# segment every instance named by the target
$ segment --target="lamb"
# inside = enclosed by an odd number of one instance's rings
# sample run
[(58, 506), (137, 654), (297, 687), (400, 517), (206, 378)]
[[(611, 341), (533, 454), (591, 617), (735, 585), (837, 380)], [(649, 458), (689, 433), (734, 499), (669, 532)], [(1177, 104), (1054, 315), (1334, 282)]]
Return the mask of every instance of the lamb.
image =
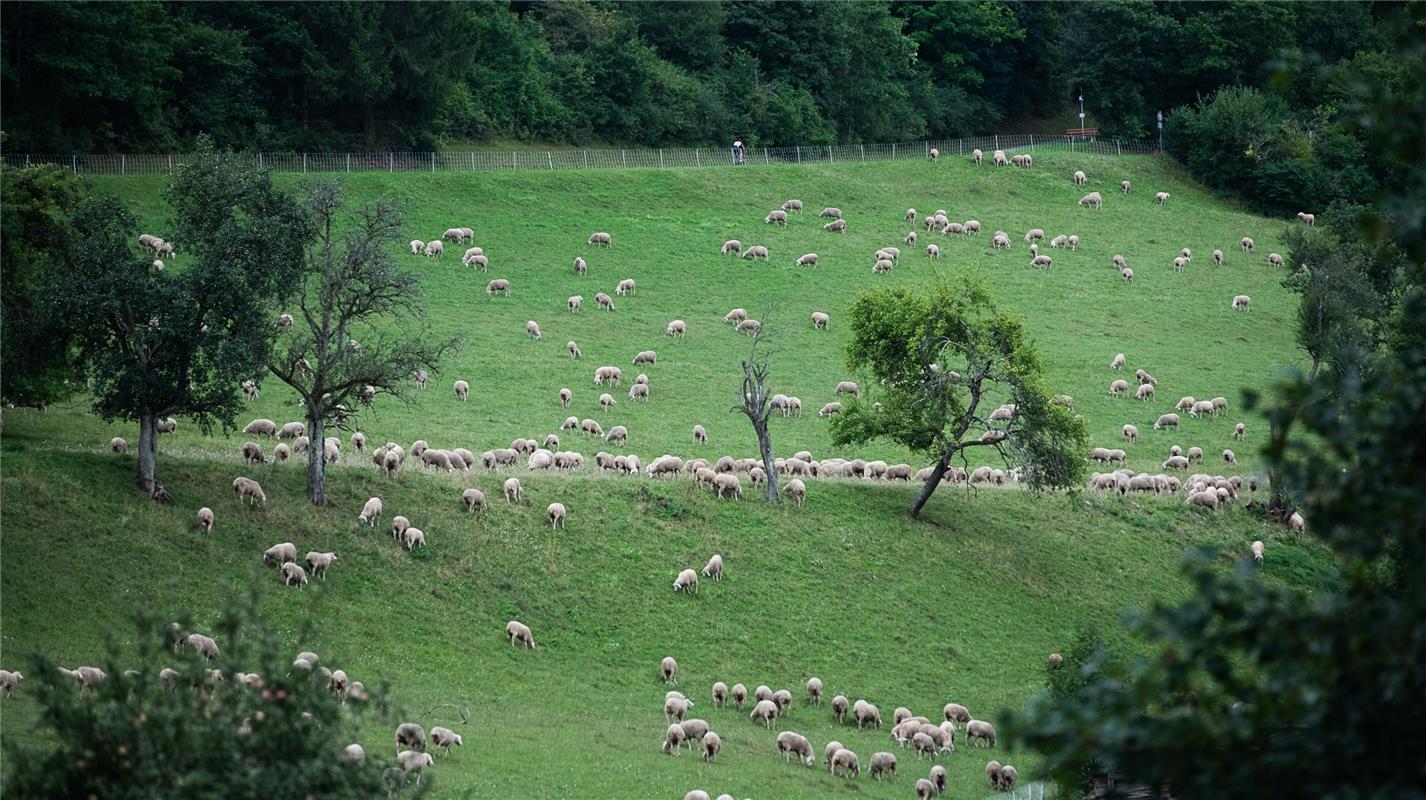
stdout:
[(789, 199), (782, 204), (781, 209), (788, 211), (793, 211), (802, 212), (804, 208), (802, 201), (797, 199)]
[(853, 705), (852, 713), (860, 730), (866, 724), (870, 724), (874, 723), (877, 728), (880, 728), (882, 724), (879, 709), (874, 705), (863, 700), (858, 700)]
[(818, 262), (818, 257), (816, 253), (807, 253), (797, 258), (794, 265), (800, 267), (806, 266), (811, 267), (815, 267)]
[(305, 570), (294, 561), (282, 563), (280, 570), (280, 574), (286, 586), (291, 586), (295, 585), (301, 590), (307, 585), (308, 581)]
[(786, 211), (778, 209), (770, 212), (764, 219), (765, 224), (779, 224), (786, 228), (788, 221), (788, 216)]
[(233, 489), (238, 498), (259, 504), (265, 508), (266, 502), (266, 497), (259, 483), (247, 477), (238, 477), (232, 482)]
[(1269, 266), (1280, 267), (1284, 265), (1283, 257), (1277, 253), (1270, 253), (1268, 257), (1268, 262)]
[(307, 553), (304, 559), (307, 565), (308, 569), (314, 577), (321, 577), (324, 581), (328, 570), (332, 563), (338, 558), (337, 554), (330, 552), (324, 553), (313, 551)]
[(666, 335), (673, 337), (684, 337), (686, 333), (686, 323), (682, 320), (673, 320), (666, 326)]
[(829, 315), (824, 312), (819, 311), (811, 313), (811, 320), (815, 329), (823, 330), (827, 330), (830, 320)]
[(1156, 193), (1155, 200), (1158, 205), (1162, 205), (1166, 203), (1170, 196), (1169, 193), (1160, 191)]
[(657, 356), (655, 351), (640, 351), (634, 358), (632, 362), (634, 365), (649, 364), (656, 364)]
[(1078, 205), (1084, 205), (1091, 206), (1102, 211), (1102, 195), (1098, 192), (1092, 192), (1079, 199)]
[(443, 241), (436, 240), (427, 243), (424, 249), (424, 255), (427, 257), (439, 257), (443, 255), (444, 249)]
[(392, 537), (396, 539), (400, 539), (404, 533), (411, 525), (410, 521), (406, 517), (401, 515), (397, 515), (392, 518), (391, 533)]
[(512, 646), (521, 645), (526, 649), (535, 649), (536, 645), (533, 639), (530, 628), (524, 624), (513, 620), (508, 622), (505, 630), (509, 641)]
[(807, 767), (813, 766), (815, 762), (812, 745), (803, 735), (790, 731), (785, 731), (778, 734), (776, 741), (778, 750), (786, 763), (794, 755)]
[(678, 685), (676, 680), (678, 667), (676, 660), (671, 657), (666, 657), (661, 660), (660, 673), (663, 683), (667, 685)]
[(700, 573), (704, 576), (712, 577), (715, 581), (721, 581), (723, 576), (723, 560), (720, 554), (714, 554), (709, 560)]
[(742, 249), (742, 245), (739, 240), (733, 239), (735, 240), (727, 240), (723, 245), (719, 253), (725, 255), (730, 253), (735, 254), (739, 254)]
[(606, 232), (595, 232), (588, 237), (587, 244), (594, 246), (612, 247), (612, 238), (610, 234)]
[(831, 759), (829, 771), (835, 776), (840, 766), (843, 776), (848, 778), (859, 775), (860, 771), (858, 758), (854, 752), (845, 748), (841, 748), (834, 753)]
[(485, 291), (488, 296), (492, 296), (498, 294), (503, 294), (506, 298), (510, 297), (510, 282), (506, 279), (494, 279), (487, 284)]
[(966, 723), (966, 735), (968, 743), (982, 743), (994, 747), (996, 740), (996, 734), (991, 723), (980, 720), (971, 720)]
[(7, 698), (13, 697), (16, 688), (24, 676), (20, 672), (16, 671), (0, 670), (0, 691), (3, 691)]
[(581, 257), (576, 257), (573, 263), (574, 270), (577, 276), (584, 276), (587, 272), (587, 262)]
[(769, 261), (769, 252), (767, 247), (758, 245), (754, 245), (746, 249), (741, 257), (745, 259), (755, 259), (760, 257), (765, 261)]
[(411, 551), (418, 547), (422, 547), (426, 546), (426, 542), (423, 531), (414, 527), (408, 527), (403, 533), (403, 543), (406, 550)]
[(766, 728), (771, 728), (778, 716), (779, 710), (779, 706), (772, 700), (768, 699), (758, 701), (751, 713), (750, 718), (754, 720), (761, 720)]
[(448, 757), (450, 755), (452, 746), (463, 746), (463, 741), (461, 735), (457, 734), (445, 727), (438, 726), (431, 729), (430, 734), (430, 742), (433, 747), (438, 748), (444, 748)]
[(1112, 360), (1110, 365), (1111, 369), (1118, 371), (1122, 371), (1126, 363), (1126, 356), (1123, 352), (1117, 354)]
[(1251, 300), (1250, 296), (1246, 295), (1238, 295), (1233, 298), (1230, 306), (1231, 310), (1235, 310), (1249, 311)]

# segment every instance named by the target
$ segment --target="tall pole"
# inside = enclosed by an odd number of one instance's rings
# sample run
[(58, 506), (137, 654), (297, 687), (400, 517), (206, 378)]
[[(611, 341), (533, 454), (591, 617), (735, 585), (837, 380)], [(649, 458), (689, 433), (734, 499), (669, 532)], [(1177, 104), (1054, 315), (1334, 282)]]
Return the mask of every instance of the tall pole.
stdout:
[(1158, 149), (1161, 153), (1163, 150), (1163, 113), (1160, 109), (1157, 113), (1158, 143)]
[(1079, 106), (1079, 117), (1081, 133), (1082, 137), (1084, 135), (1084, 131), (1086, 127), (1085, 123), (1084, 100), (1082, 93), (1078, 96)]

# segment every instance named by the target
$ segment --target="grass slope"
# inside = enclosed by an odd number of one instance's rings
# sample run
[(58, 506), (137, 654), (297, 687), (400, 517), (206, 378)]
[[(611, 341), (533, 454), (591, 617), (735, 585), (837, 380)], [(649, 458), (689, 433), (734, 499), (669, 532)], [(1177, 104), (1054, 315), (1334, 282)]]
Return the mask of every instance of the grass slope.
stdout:
[[(1333, 578), (1324, 552), (1279, 536), (1242, 510), (1207, 517), (1173, 501), (941, 490), (928, 508), (932, 524), (912, 524), (901, 515), (914, 487), (816, 482), (804, 510), (717, 502), (686, 484), (582, 476), (529, 476), (527, 504), (471, 519), (459, 509), (460, 487), (475, 484), (497, 499), (500, 476), (402, 476), (392, 485), (355, 458), (332, 471), (332, 509), (306, 507), (298, 465), (242, 466), (239, 435), (203, 437), (189, 425), (164, 440), (159, 473), (178, 501), (166, 510), (131, 495), (133, 459), (106, 453), (110, 435), (136, 436), (130, 425), (103, 425), (78, 402), (41, 413), (8, 411), (0, 453), (0, 637), (6, 669), (40, 648), (69, 663), (98, 659), (102, 632), (141, 607), (212, 621), (226, 594), (258, 580), (266, 608), (296, 648), (313, 647), (370, 685), (387, 679), (412, 717), (445, 702), (471, 707), (465, 751), (436, 771), (442, 786), (485, 796), (676, 797), (696, 786), (741, 797), (905, 796), (923, 767), (904, 754), (905, 775), (893, 785), (843, 781), (781, 764), (769, 733), (703, 702), (714, 679), (794, 690), (815, 673), (835, 692), (930, 715), (953, 698), (984, 717), (1020, 703), (1043, 682), (1044, 656), (1085, 628), (1122, 643), (1119, 610), (1185, 593), (1176, 565), (1185, 545), (1204, 544), (1238, 556), (1255, 537), (1269, 542), (1269, 578), (1313, 586)], [(729, 308), (774, 306), (774, 325), (785, 326), (773, 371), (778, 391), (802, 396), (807, 415), (774, 423), (775, 449), (920, 462), (888, 442), (837, 452), (816, 412), (845, 374), (845, 309), (859, 290), (976, 272), (1036, 335), (1054, 390), (1074, 395), (1096, 444), (1116, 445), (1123, 422), (1141, 426), (1129, 466), (1156, 470), (1171, 443), (1237, 451), (1246, 474), (1265, 432), (1250, 418), (1248, 442), (1230, 442), (1241, 393), (1300, 360), (1289, 335), (1294, 303), (1264, 263), (1284, 224), (1237, 212), (1189, 184), (1168, 161), (1044, 154), (1032, 170), (904, 163), (702, 170), (352, 176), (351, 197), (398, 196), (406, 202), (411, 239), (467, 224), (493, 261), (489, 276), (462, 269), (457, 251), (438, 261), (402, 256), (424, 277), (430, 319), (402, 321), (466, 339), (464, 348), (413, 406), (379, 401), (360, 423), (370, 438), (482, 450), (553, 431), (568, 413), (630, 427), (630, 452), (694, 454), (689, 427), (702, 422), (714, 441), (706, 455), (750, 453), (747, 423), (730, 412), (746, 342), (720, 322)], [(664, 654), (680, 659), (682, 686), (726, 742), (720, 764), (660, 756), (662, 687), (655, 673)], [(283, 589), (256, 560), (266, 546), (282, 541), (342, 554), (331, 580), (303, 594)], [(983, 222), (980, 240), (922, 236), (890, 276), (870, 275), (872, 251), (902, 241), (906, 206)], [(590, 374), (601, 363), (624, 366), (639, 349), (658, 349), (650, 402), (599, 413)], [(409, 555), (353, 522), (363, 499), (374, 494), (429, 533), (431, 548)], [(863, 755), (888, 747), (885, 731), (857, 733), (799, 705), (789, 724), (821, 746), (836, 737)], [(1158, 401), (1107, 399), (1108, 360), (1119, 351), (1160, 378)], [(1228, 418), (1188, 421), (1182, 433), (1149, 431), (1153, 419), (1185, 394), (1229, 397)], [(151, 230), (163, 232), (162, 178), (97, 179), (96, 186), (129, 199)], [(1022, 235), (1029, 226), (1082, 237), (1078, 253), (1056, 252), (1053, 272), (1030, 271)], [(728, 580), (685, 598), (668, 590), (677, 568), (699, 566), (714, 551), (727, 559)], [(982, 797), (984, 757), (960, 751), (948, 759), (956, 798)], [(250, 416), (300, 419), (293, 395), (269, 380)], [(259, 478), (272, 500), (266, 512), (241, 509), (228, 486), (237, 473)], [(28, 736), (37, 711), (25, 694), (4, 704), (3, 736)], [(517, 653), (503, 643), (503, 622), (516, 616), (532, 625), (541, 650)], [(594, 311), (592, 296), (631, 276), (640, 288), (611, 315)], [(791, 196), (811, 209), (784, 231), (761, 224), (762, 215)], [(717, 256), (725, 238), (771, 247), (771, 265)], [(813, 214), (825, 204), (843, 208), (851, 226), (845, 237), (822, 232)], [(550, 532), (541, 512), (554, 499), (571, 508), (569, 531)], [(207, 504), (219, 514), (212, 538), (193, 533), (193, 511)], [(1076, 207), (1074, 200), (1096, 187), (1109, 199), (1102, 213)], [(494, 276), (512, 280), (513, 298), (488, 298), (481, 289)], [(1139, 277), (1125, 286), (1109, 263), (1123, 253)], [(663, 326), (676, 317), (689, 322), (687, 340), (666, 340)], [(460, 377), (473, 383), (472, 402), (457, 403), (448, 386)], [(1198, 265), (1175, 275), (1169, 262), (1186, 245)], [(990, 232), (1010, 231), (1016, 250), (992, 252)], [(608, 252), (583, 244), (594, 229), (615, 235)], [(305, 618), (319, 622), (319, 642), (294, 640)], [(365, 745), (386, 748), (390, 726), (366, 730)], [(815, 272), (789, 266), (808, 250), (823, 256)], [(1252, 314), (1229, 312), (1230, 297), (1252, 294)], [(1245, 234), (1259, 241), (1259, 254), (1245, 258), (1234, 244)], [(831, 331), (811, 331), (811, 311), (831, 313)], [(575, 434), (563, 446), (592, 454), (600, 445)], [(590, 276), (577, 279), (569, 265), (577, 254), (590, 261)], [(1089, 188), (1074, 188), (1067, 177), (1077, 167), (1092, 175)], [(562, 385), (577, 392), (567, 413), (554, 397)], [(569, 294), (587, 298), (581, 315), (564, 312)], [(1230, 256), (1222, 270), (1206, 264), (1215, 246)], [(543, 342), (525, 336), (525, 320), (541, 322)], [(586, 358), (571, 362), (565, 340), (578, 340)], [(934, 266), (923, 255), (928, 240), (944, 251)], [(1115, 188), (1122, 177), (1137, 187), (1127, 200)], [(1174, 196), (1164, 208), (1150, 199), (1161, 188)], [(1025, 775), (1034, 763), (1010, 752)]]

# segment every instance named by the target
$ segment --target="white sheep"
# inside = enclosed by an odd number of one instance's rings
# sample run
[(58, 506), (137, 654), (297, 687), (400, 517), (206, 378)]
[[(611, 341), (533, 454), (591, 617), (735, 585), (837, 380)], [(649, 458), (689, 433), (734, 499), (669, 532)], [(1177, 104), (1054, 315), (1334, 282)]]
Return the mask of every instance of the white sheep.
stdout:
[(462, 736), (445, 727), (438, 726), (431, 728), (430, 735), (430, 742), (433, 748), (443, 748), (448, 756), (450, 755), (452, 746), (463, 746), (463, 741)]
[(793, 478), (784, 485), (783, 492), (788, 496), (794, 499), (800, 508), (805, 503), (806, 488), (805, 484), (801, 479)]
[(420, 240), (410, 240), (409, 245), (410, 251), (412, 255), (420, 255), (424, 253), (425, 243)]
[(1269, 266), (1280, 267), (1284, 265), (1284, 258), (1279, 254), (1274, 252), (1269, 254), (1268, 261)]
[(678, 665), (675, 659), (671, 657), (666, 657), (662, 659), (660, 667), (660, 675), (664, 684), (669, 685), (677, 685), (677, 677)]
[[(716, 581), (721, 581), (723, 576), (723, 561), (720, 554), (714, 554), (709, 560), (700, 573), (704, 576), (710, 577)], [(695, 591), (696, 589), (696, 579), (695, 581)]]
[(233, 490), (240, 500), (245, 500), (251, 503), (256, 503), (266, 507), (266, 496), (258, 482), (247, 477), (238, 477), (232, 482)]
[(603, 292), (597, 292), (595, 296), (596, 304), (601, 308), (607, 312), (611, 312), (615, 310), (614, 304), (611, 296)]
[(454, 396), (465, 402), (468, 398), (470, 387), (468, 382), (464, 380), (456, 380), (453, 385)]
[(1222, 452), (1222, 457), (1225, 462), (1232, 465), (1237, 465), (1236, 455), (1232, 449), (1224, 449)]
[(811, 767), (816, 761), (811, 743), (803, 735), (790, 731), (785, 731), (778, 734), (776, 742), (779, 753), (783, 756), (785, 762), (789, 761), (794, 756), (806, 766)]
[(1220, 249), (1215, 249), (1212, 253), (1212, 259), (1215, 266), (1223, 266), (1225, 258), (1223, 251)]
[(211, 533), (212, 528), (214, 521), (214, 513), (211, 508), (203, 507), (197, 511), (197, 523), (200, 529), (205, 533)]
[(996, 742), (996, 733), (991, 723), (985, 721), (972, 719), (966, 723), (966, 738), (968, 743), (978, 743), (993, 747)]
[(501, 294), (506, 297), (510, 297), (510, 281), (506, 279), (495, 279), (487, 283), (485, 291), (488, 296), (493, 296), (497, 294)]
[(1231, 310), (1241, 310), (1246, 312), (1250, 310), (1251, 298), (1247, 295), (1238, 295), (1233, 298), (1230, 306)]
[(795, 262), (795, 266), (801, 267), (805, 266), (814, 267), (817, 265), (819, 256), (815, 253), (807, 253), (797, 258)]
[(1138, 437), (1138, 431), (1137, 427), (1131, 424), (1125, 424), (1122, 429), (1122, 434), (1125, 439), (1131, 442), (1136, 442)]
[(414, 750), (406, 750), (397, 754), (397, 761), (404, 774), (416, 773), (417, 777), (416, 782), (420, 785), (422, 772), (425, 767), (434, 765), (434, 760), (431, 754)]
[(820, 311), (811, 313), (811, 320), (815, 329), (823, 330), (827, 330), (830, 320), (829, 315)]
[(929, 244), (927, 247), (927, 254), (928, 258), (935, 260), (939, 259), (940, 251), (938, 246), (934, 244)]
[(308, 583), (308, 579), (305, 570), (294, 561), (283, 563), (280, 568), (280, 574), (286, 586), (297, 586), (301, 591)]
[(581, 276), (585, 275), (587, 271), (587, 262), (581, 257), (576, 257), (573, 263), (573, 267), (576, 275)]
[(296, 561), (296, 549), (295, 545), (289, 542), (283, 542), (273, 546), (264, 551), (263, 559), (264, 563), (280, 565), (286, 563)]
[(1250, 253), (1254, 250), (1255, 244), (1253, 239), (1245, 236), (1240, 241), (1241, 248), (1245, 254)]
[(847, 228), (847, 224), (844, 220), (838, 219), (824, 225), (822, 230), (830, 232), (836, 232), (844, 234)]
[(553, 528), (564, 528), (567, 514), (565, 506), (561, 503), (556, 502), (547, 505), (547, 517), (550, 521)]
[(527, 649), (535, 649), (536, 645), (533, 639), (530, 628), (524, 624), (513, 620), (508, 622), (505, 630), (510, 644), (514, 646), (520, 645)]
[(402, 537), (404, 546), (406, 550), (411, 551), (418, 547), (424, 547), (427, 543), (423, 531), (414, 527), (408, 527), (403, 533)]
[(606, 232), (594, 232), (587, 240), (587, 244), (594, 246), (612, 247), (612, 238), (610, 234)]
[(616, 285), (616, 295), (623, 296), (636, 294), (636, 282), (632, 279), (623, 279)]
[(1165, 204), (1170, 197), (1169, 193), (1160, 191), (1156, 193), (1155, 198), (1156, 203), (1160, 205)]
[(769, 252), (767, 247), (758, 245), (747, 247), (740, 258), (753, 259), (762, 258), (765, 262), (769, 260)]
[(1246, 435), (1246, 428), (1245, 424), (1240, 422), (1236, 424), (1233, 436), (1234, 439), (1240, 441), (1244, 439)]
[(1134, 273), (1132, 269), (1126, 267), (1121, 270), (1121, 276), (1125, 282), (1131, 283), (1134, 277)]
[(1261, 564), (1264, 560), (1264, 542), (1257, 540), (1251, 543), (1251, 551), (1255, 561)]
[(675, 319), (671, 321), (666, 328), (666, 335), (673, 337), (684, 337), (686, 333), (686, 323), (682, 320)]
[(779, 224), (786, 228), (788, 222), (788, 217), (787, 212), (779, 209), (770, 212), (764, 219), (765, 224)]
[(484, 493), (478, 489), (472, 488), (468, 488), (463, 491), (462, 497), (465, 505), (469, 513), (475, 513), (478, 511), (483, 511), (486, 507), (486, 499)]
[(832, 755), (829, 767), (829, 771), (835, 776), (839, 767), (842, 771), (843, 777), (849, 778), (860, 774), (859, 760), (854, 752), (845, 748), (841, 748)]
[(820, 678), (814, 676), (808, 679), (806, 686), (810, 704), (820, 706), (823, 689), (823, 683)]
[(443, 255), (444, 249), (443, 241), (437, 240), (426, 243), (423, 254), (427, 257), (439, 257)]
[(632, 365), (650, 364), (652, 365), (657, 363), (657, 355), (655, 351), (641, 351), (633, 358)]
[(765, 728), (771, 728), (777, 719), (779, 712), (779, 708), (776, 702), (770, 699), (758, 701), (750, 714), (750, 718), (756, 721), (760, 720), (764, 724)]
[(724, 322), (730, 322), (737, 323), (748, 319), (748, 315), (746, 310), (741, 308), (734, 308), (724, 316)]
[(1091, 206), (1102, 211), (1102, 196), (1098, 191), (1085, 194), (1078, 202), (1079, 205), (1084, 205)]
[(719, 253), (725, 255), (730, 253), (735, 254), (739, 254), (742, 249), (742, 243), (738, 240), (735, 239), (731, 240), (727, 240), (723, 245)]
[(319, 577), (324, 580), (328, 570), (332, 563), (339, 558), (336, 553), (330, 552), (325, 553), (313, 551), (306, 554), (304, 560), (306, 562), (308, 569), (314, 577)]
[(1309, 226), (1315, 226), (1315, 215), (1310, 213), (1300, 212), (1296, 215), (1300, 221)]

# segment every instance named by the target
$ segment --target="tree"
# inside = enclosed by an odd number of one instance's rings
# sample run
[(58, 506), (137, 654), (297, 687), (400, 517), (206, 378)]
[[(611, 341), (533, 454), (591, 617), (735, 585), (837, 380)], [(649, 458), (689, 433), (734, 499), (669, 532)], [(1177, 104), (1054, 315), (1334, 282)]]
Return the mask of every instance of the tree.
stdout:
[[(276, 631), (260, 620), (255, 594), (231, 603), (212, 632), (222, 648), (220, 661), (209, 663), (186, 645), (178, 656), (168, 647), (170, 627), (152, 616), (140, 615), (125, 641), (136, 641), (136, 654), (121, 653), (113, 644), (101, 666), (108, 677), (85, 691), (45, 654), (37, 654), (24, 686), (38, 697), (41, 736), (6, 737), (7, 795), (32, 797), (244, 798), (248, 800), (275, 797), (367, 798), (385, 796), (403, 783), (400, 770), (393, 771), (394, 785), (388, 786), (383, 769), (389, 767), (389, 751), (369, 751), (361, 764), (342, 757), (346, 745), (359, 737), (362, 720), (387, 710), (387, 699), (381, 687), (343, 696), (331, 692), (319, 672), (292, 669), (290, 658), (278, 652)], [(176, 669), (176, 690), (168, 688), (158, 675), (166, 668)], [(257, 686), (240, 684), (236, 675), (246, 672), (262, 676)], [(226, 680), (214, 683), (208, 670), (217, 667)], [(427, 779), (416, 795), (430, 789)]]
[(202, 146), (192, 161), (182, 165), (167, 192), (176, 213), (171, 237), (180, 255), (161, 273), (152, 266), (152, 257), (135, 253), (136, 221), (115, 198), (90, 200), (74, 215), (80, 243), (51, 288), (58, 312), (76, 331), (84, 366), (92, 383), (95, 411), (107, 421), (121, 419), (139, 422), (138, 486), (154, 493), (159, 421), (168, 416), (188, 417), (206, 431), (217, 425), (229, 428), (242, 404), (239, 394), (241, 380), (256, 377), (272, 345), (272, 311), (295, 287), (309, 227), (295, 202), (274, 187), (268, 173), (252, 168), (247, 159)]
[(749, 357), (741, 362), (743, 376), (738, 404), (731, 410), (739, 411), (748, 417), (757, 437), (764, 470), (767, 476), (767, 491), (769, 502), (779, 503), (778, 473), (775, 466), (768, 423), (771, 409), (770, 399), (766, 390), (771, 367), (772, 352), (766, 349), (759, 353), (759, 347), (773, 335), (766, 328), (772, 312), (770, 307), (765, 311), (753, 336)]
[[(1070, 486), (1081, 480), (1087, 436), (1083, 422), (1055, 400), (1045, 385), (1039, 358), (1018, 317), (997, 309), (982, 286), (969, 279), (955, 288), (939, 282), (925, 294), (902, 288), (864, 293), (853, 302), (850, 315), (853, 337), (846, 350), (850, 369), (870, 372), (877, 386), (877, 405), (854, 399), (833, 423), (833, 441), (840, 446), (885, 437), (936, 459), (932, 472), (908, 513), (916, 518), (957, 456), (979, 447), (993, 448), (1008, 462), (1023, 467), (1026, 481), (1034, 488)], [(991, 426), (989, 402), (1006, 402), (1016, 407), (1004, 427)]]
[(67, 394), (66, 379), (70, 377), (68, 350), (73, 338), (63, 317), (52, 312), (47, 290), (55, 276), (53, 271), (68, 260), (79, 238), (70, 219), (86, 197), (81, 181), (69, 172), (54, 166), (37, 166), (20, 169), (0, 168), (0, 255), (0, 377), (0, 401), (19, 406), (42, 407)]
[(1291, 228), (1285, 244), (1292, 264), (1302, 265), (1284, 279), (1283, 285), (1301, 296), (1295, 327), (1296, 343), (1313, 359), (1307, 380), (1315, 379), (1324, 362), (1340, 370), (1359, 367), (1358, 361), (1373, 349), (1377, 333), (1373, 328), (1384, 307), (1358, 258), (1368, 255), (1364, 248), (1344, 243), (1329, 225)]
[(399, 400), (408, 398), (413, 376), (419, 370), (433, 369), (456, 341), (434, 341), (420, 331), (425, 309), (417, 275), (399, 270), (391, 253), (401, 234), (402, 216), (393, 204), (384, 200), (347, 210), (338, 183), (322, 182), (312, 186), (308, 208), (316, 231), (314, 240), (298, 260), (302, 270), (296, 300), (298, 312), (291, 332), (283, 336), (267, 365), (273, 375), (296, 390), (304, 404), (310, 445), (308, 455), (308, 496), (314, 505), (325, 505), (325, 438), (328, 427), (345, 427), (357, 404), (370, 405), (379, 393)]

